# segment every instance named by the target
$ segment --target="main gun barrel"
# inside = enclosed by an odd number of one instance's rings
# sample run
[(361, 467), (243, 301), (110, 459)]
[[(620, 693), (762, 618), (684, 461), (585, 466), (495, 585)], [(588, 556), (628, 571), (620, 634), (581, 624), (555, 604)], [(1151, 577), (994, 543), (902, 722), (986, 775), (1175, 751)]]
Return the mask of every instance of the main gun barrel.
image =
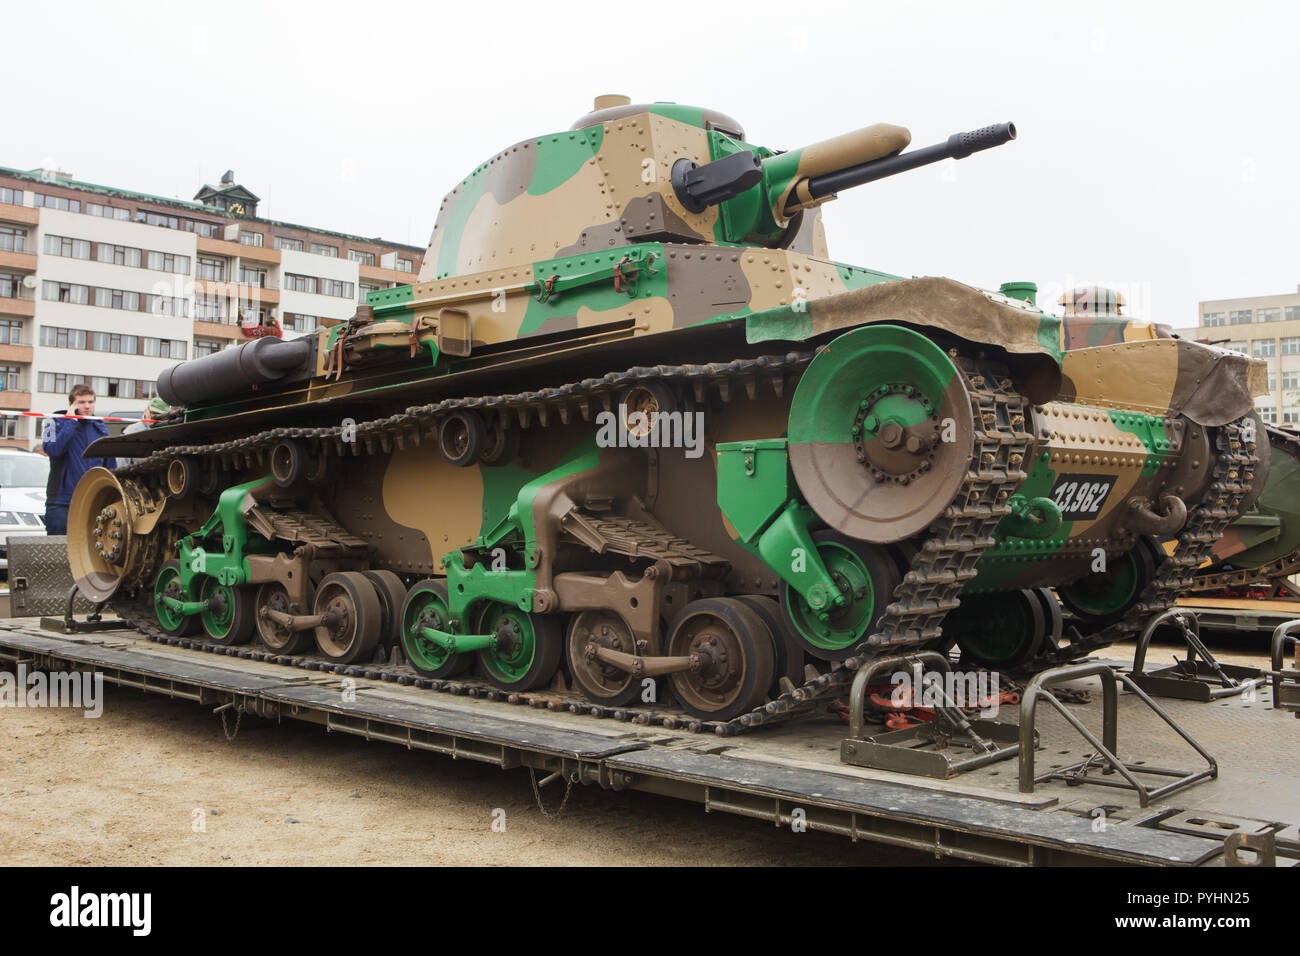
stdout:
[[(1017, 138), (1014, 123), (1007, 122), (951, 135), (946, 142), (874, 160), (809, 178), (806, 185), (807, 193), (814, 199), (820, 199), (844, 189), (860, 185), (946, 159), (962, 159), (976, 152), (1002, 145)], [(786, 208), (787, 214), (792, 214), (802, 206), (792, 194)]]

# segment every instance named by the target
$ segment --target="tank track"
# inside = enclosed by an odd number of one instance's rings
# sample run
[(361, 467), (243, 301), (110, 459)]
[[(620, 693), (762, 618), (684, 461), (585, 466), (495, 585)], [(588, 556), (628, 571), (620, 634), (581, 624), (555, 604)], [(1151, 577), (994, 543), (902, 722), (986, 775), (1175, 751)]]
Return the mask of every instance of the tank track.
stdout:
[(1193, 585), (1195, 570), (1209, 558), (1214, 544), (1239, 514), (1240, 504), (1251, 488), (1258, 459), (1254, 453), (1256, 442), (1262, 436), (1257, 433), (1251, 416), (1244, 417), (1217, 429), (1215, 466), (1202, 499), (1188, 508), (1189, 516), (1177, 539), (1174, 551), (1159, 564), (1155, 575), (1134, 604), (1121, 619), (1095, 632), (1041, 654), (1031, 662), (1035, 670), (1067, 663), (1136, 634), (1156, 615), (1172, 607), (1179, 596)]
[[(150, 639), (161, 643), (452, 693), (673, 729), (729, 736), (810, 712), (845, 688), (858, 668), (880, 654), (921, 648), (940, 638), (943, 618), (959, 604), (958, 596), (985, 550), (994, 544), (993, 531), (1010, 509), (1006, 501), (1027, 476), (1023, 468), (1033, 441), (1027, 402), (1000, 365), (951, 350), (949, 354), (965, 377), (975, 423), (971, 464), (964, 482), (916, 552), (875, 631), (849, 658), (750, 712), (727, 721), (704, 720), (672, 710), (641, 707), (607, 707), (561, 691), (508, 692), (481, 681), (424, 678), (403, 664), (337, 664), (317, 655), (281, 655), (251, 647), (228, 647), (197, 639), (167, 635), (153, 621), (145, 602), (117, 599), (112, 609)], [(259, 466), (276, 442), (290, 439), (316, 443), (324, 454), (371, 454), (419, 443), (435, 426), (435, 416), (461, 407), (518, 415), (521, 426), (546, 425), (552, 416), (567, 423), (575, 410), (587, 421), (596, 402), (608, 409), (617, 390), (647, 378), (688, 383), (701, 402), (710, 386), (726, 401), (738, 387), (753, 396), (764, 379), (781, 395), (788, 374), (800, 372), (813, 357), (811, 351), (698, 366), (641, 367), (539, 392), (445, 400), (355, 425), (355, 441), (344, 441), (344, 428), (278, 428), (227, 443), (172, 447), (117, 470), (125, 477), (161, 471), (178, 455), (216, 456), (224, 468)], [(1240, 501), (1250, 482), (1240, 480), (1244, 468), (1255, 461), (1250, 455), (1221, 456), (1205, 503), (1223, 504), (1213, 517), (1202, 513), (1185, 528), (1176, 555), (1153, 584), (1155, 602), (1178, 589), (1236, 513), (1225, 505)], [(1146, 615), (1141, 603), (1120, 623), (1058, 650), (1071, 660), (1135, 632)], [(1155, 606), (1159, 611), (1172, 602), (1172, 596)], [(1227, 447), (1240, 447), (1238, 436)]]

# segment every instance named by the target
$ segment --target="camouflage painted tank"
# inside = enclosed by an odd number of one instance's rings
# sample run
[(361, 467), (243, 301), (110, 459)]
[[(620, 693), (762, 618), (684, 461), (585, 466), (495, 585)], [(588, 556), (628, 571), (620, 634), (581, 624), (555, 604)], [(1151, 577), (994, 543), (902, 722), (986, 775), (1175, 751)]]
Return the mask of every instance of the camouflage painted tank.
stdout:
[[(842, 690), (846, 673), (881, 652), (958, 643), (973, 660), (1010, 667), (1073, 657), (1128, 634), (1170, 601), (1254, 486), (1250, 398), (1263, 373), (1245, 357), (1168, 338), (1063, 351), (1061, 323), (1016, 290), (989, 294), (943, 278), (905, 279), (830, 259), (818, 207), (844, 188), (1014, 139), (1010, 123), (909, 152), (906, 129), (881, 124), (787, 153), (749, 144), (737, 122), (710, 110), (614, 100), (563, 132), (518, 142), (478, 167), (443, 200), (419, 282), (375, 293), (350, 322), (292, 342), (265, 339), (173, 367), (159, 379), (160, 394), (185, 412), (145, 433), (100, 441), (93, 452), (139, 459), (114, 473), (95, 469), (79, 485), (71, 508), (69, 554), (81, 590), (94, 600), (143, 598), (146, 628), (167, 641), (198, 631), (208, 643), (237, 644), (258, 635), (266, 654), (348, 665), (402, 654), (422, 684), (457, 690), (483, 680), (516, 701), (584, 700), (574, 708), (617, 713), (648, 703), (645, 719), (726, 733), (795, 714)], [(1173, 558), (1155, 567), (1147, 542), (1161, 532), (1179, 541)], [(1082, 622), (1067, 642), (1053, 585)]]

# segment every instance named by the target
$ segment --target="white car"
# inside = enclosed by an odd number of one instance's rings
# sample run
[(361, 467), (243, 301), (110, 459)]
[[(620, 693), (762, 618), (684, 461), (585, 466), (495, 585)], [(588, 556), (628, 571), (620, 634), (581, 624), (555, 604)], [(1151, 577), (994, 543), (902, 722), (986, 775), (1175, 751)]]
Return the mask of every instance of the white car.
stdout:
[(9, 535), (41, 535), (45, 533), (44, 518), (47, 482), (51, 463), (47, 456), (15, 448), (0, 448), (0, 571), (7, 574), (8, 540)]

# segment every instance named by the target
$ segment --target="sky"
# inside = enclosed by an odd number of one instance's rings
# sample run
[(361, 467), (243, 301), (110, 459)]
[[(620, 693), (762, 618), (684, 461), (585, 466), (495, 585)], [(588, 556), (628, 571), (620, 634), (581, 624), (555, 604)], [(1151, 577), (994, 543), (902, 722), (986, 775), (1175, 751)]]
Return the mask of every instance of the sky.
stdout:
[(14, 5), (4, 15), (7, 121), (0, 129), (0, 165), (17, 168), (57, 167), (82, 180), (187, 200), (227, 170), (261, 198), (260, 216), (424, 246), (444, 194), (479, 163), (519, 140), (569, 128), (602, 92), (713, 107), (740, 120), (750, 142), (787, 150), (881, 121), (907, 126), (915, 147), (943, 141), (951, 133), (1011, 119), (1020, 138), (994, 150), (856, 188), (823, 208), (832, 258), (901, 275), (943, 275), (989, 289), (1011, 280), (1035, 280), (1045, 305), (1076, 284), (1107, 284), (1125, 293), (1131, 314), (1180, 327), (1195, 325), (1198, 300), (1294, 292), (1300, 285), (1300, 4), (1278, 2), (858, 3), (697, 0), (689, 4), (352, 2), (73, 2)]

